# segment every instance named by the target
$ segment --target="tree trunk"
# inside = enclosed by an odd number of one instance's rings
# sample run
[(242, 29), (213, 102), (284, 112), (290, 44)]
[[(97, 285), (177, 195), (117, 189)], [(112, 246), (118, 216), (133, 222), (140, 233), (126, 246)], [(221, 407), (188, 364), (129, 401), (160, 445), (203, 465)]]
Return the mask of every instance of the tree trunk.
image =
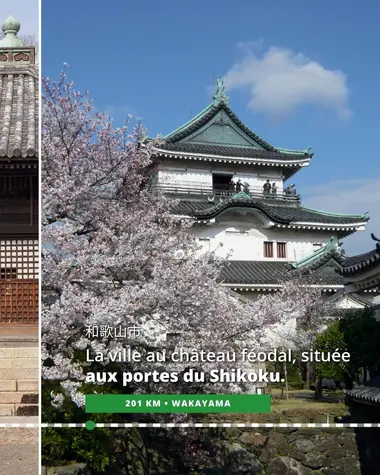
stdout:
[(316, 378), (316, 386), (314, 396), (315, 399), (321, 399), (322, 397), (322, 377), (321, 379), (318, 375)]
[(310, 363), (308, 360), (306, 363), (306, 389), (310, 390)]
[(285, 360), (284, 365), (284, 369), (285, 383), (286, 393), (286, 397), (287, 401), (289, 399), (288, 382), (288, 381), (287, 364)]

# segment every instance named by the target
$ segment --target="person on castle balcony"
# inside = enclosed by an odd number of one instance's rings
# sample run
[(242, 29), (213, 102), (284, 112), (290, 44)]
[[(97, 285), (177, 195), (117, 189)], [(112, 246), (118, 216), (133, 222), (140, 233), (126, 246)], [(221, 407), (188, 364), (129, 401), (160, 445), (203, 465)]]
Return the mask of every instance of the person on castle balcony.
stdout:
[(277, 193), (277, 187), (275, 182), (273, 182), (272, 185), (271, 190), (273, 197), (275, 197)]
[(265, 184), (264, 182), (263, 188), (264, 194), (269, 194), (271, 191), (271, 186), (269, 178), (266, 182)]
[(248, 183), (246, 182), (245, 181), (243, 188), (243, 192), (248, 195), (250, 194), (249, 188), (250, 188)]
[(235, 190), (235, 183), (233, 179), (231, 179), (231, 181), (229, 183), (229, 190), (232, 195)]
[(297, 195), (296, 188), (295, 190), (295, 185), (293, 184), (289, 186), (288, 191), (289, 196), (296, 197)]
[(241, 180), (239, 179), (236, 184), (236, 191), (237, 193), (241, 192), (242, 187)]

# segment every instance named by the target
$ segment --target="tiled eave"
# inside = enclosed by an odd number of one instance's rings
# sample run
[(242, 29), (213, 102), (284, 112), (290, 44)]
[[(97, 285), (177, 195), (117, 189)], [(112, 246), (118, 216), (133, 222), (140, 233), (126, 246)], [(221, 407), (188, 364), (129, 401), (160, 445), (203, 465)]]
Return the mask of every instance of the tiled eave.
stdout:
[(353, 265), (345, 267), (342, 268), (342, 274), (347, 277), (353, 276), (367, 270), (377, 265), (379, 266), (379, 273), (380, 271), (380, 253), (376, 252), (375, 253), (366, 259)]
[(364, 230), (366, 222), (351, 223), (346, 225), (345, 224), (323, 223), (297, 222), (293, 222), (289, 224), (275, 224), (274, 227), (284, 228), (309, 230), (332, 231), (339, 231), (352, 233), (359, 230), (363, 227)]
[[(291, 263), (287, 261), (277, 260), (243, 261), (231, 260), (224, 266), (218, 279), (222, 285), (236, 291), (270, 292), (282, 290), (284, 281), (288, 276), (295, 275)], [(334, 293), (344, 288), (344, 283), (341, 277), (337, 274), (329, 267), (321, 267), (311, 277), (307, 271), (307, 279), (304, 284), (305, 288), (317, 288), (323, 291)], [(308, 280), (310, 276), (312, 281)]]
[(345, 391), (345, 396), (351, 399), (359, 401), (357, 402), (370, 403), (380, 405), (380, 388), (375, 386), (371, 386), (369, 381), (369, 385), (364, 385), (360, 387)]
[(312, 210), (290, 203), (286, 205), (274, 203), (270, 205), (259, 199), (254, 199), (243, 193), (240, 193), (226, 201), (222, 201), (216, 204), (211, 204), (204, 200), (181, 200), (175, 205), (174, 210), (175, 214), (191, 217), (199, 223), (212, 223), (214, 219), (220, 216), (229, 210), (237, 209), (242, 213), (254, 212), (260, 214), (262, 220), (273, 226), (280, 228), (329, 231), (338, 232), (340, 236), (347, 235), (359, 230), (364, 229), (369, 218), (364, 215), (339, 215), (325, 214), (316, 210)]
[(190, 160), (201, 162), (212, 162), (227, 163), (231, 164), (236, 163), (246, 165), (260, 165), (293, 169), (296, 168), (308, 167), (310, 163), (310, 158), (306, 158), (294, 160), (288, 160), (261, 158), (253, 158), (217, 155), (207, 155), (178, 152), (170, 152), (166, 150), (156, 148), (152, 151), (157, 156), (165, 158), (170, 158)]
[(353, 276), (352, 280), (344, 276), (343, 277), (346, 282), (345, 288), (348, 293), (352, 292), (363, 291), (372, 291), (378, 293), (378, 289), (380, 285), (380, 272), (379, 274), (362, 279), (361, 276), (357, 276), (357, 281)]
[[(365, 222), (352, 225), (351, 223), (348, 225), (325, 223), (294, 223), (286, 224), (272, 223), (271, 221), (267, 221), (275, 227), (286, 229), (300, 229), (307, 230), (330, 231), (336, 231), (344, 233), (348, 235), (357, 231), (363, 226), (365, 226)], [(176, 217), (185, 220), (195, 220), (199, 224), (211, 224), (215, 222), (215, 218), (202, 219), (187, 215), (176, 215)]]

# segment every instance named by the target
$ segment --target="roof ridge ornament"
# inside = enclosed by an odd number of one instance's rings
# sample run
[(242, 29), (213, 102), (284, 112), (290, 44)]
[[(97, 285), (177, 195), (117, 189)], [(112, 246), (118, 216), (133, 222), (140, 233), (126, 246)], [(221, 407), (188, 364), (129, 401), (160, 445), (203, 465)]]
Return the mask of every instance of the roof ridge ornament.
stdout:
[(214, 97), (214, 105), (218, 105), (222, 103), (227, 104), (228, 104), (229, 99), (226, 94), (226, 89), (224, 85), (224, 83), (221, 77), (222, 76), (218, 76), (216, 83), (216, 91)]
[(252, 197), (250, 195), (243, 191), (241, 191), (237, 193), (232, 195), (231, 200), (243, 200), (248, 201), (246, 200), (252, 201)]
[(372, 232), (371, 235), (372, 240), (376, 241), (376, 248), (377, 252), (380, 252), (380, 239), (376, 237)]
[(0, 42), (0, 48), (20, 48), (26, 47), (24, 43), (21, 39), (17, 37), (17, 34), (20, 30), (21, 24), (15, 18), (10, 15), (3, 23), (1, 27), (4, 34), (4, 38)]
[(333, 236), (332, 236), (326, 246), (326, 248), (335, 249), (341, 246), (342, 244), (343, 243), (339, 241), (337, 237)]
[(2, 23), (1, 27), (5, 36), (0, 41), (0, 69), (7, 68), (14, 70), (19, 70), (18, 74), (25, 74), (21, 70), (26, 70), (25, 73), (26, 74), (34, 76), (35, 72), (33, 68), (35, 65), (35, 46), (27, 45), (17, 35), (20, 30), (20, 23), (13, 17), (10, 14), (7, 19)]

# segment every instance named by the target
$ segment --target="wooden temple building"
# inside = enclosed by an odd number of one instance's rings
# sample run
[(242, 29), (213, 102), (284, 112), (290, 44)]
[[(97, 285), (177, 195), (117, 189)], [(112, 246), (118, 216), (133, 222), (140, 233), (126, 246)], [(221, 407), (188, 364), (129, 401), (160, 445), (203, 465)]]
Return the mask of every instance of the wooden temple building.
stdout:
[(177, 216), (195, 221), (191, 229), (201, 248), (200, 252), (212, 252), (221, 257), (231, 256), (222, 276), (222, 284), (230, 290), (252, 300), (265, 293), (281, 289), (281, 281), (287, 273), (298, 272), (313, 273), (319, 286), (326, 297), (340, 296), (340, 305), (344, 308), (363, 308), (374, 295), (361, 291), (357, 294), (344, 294), (344, 279), (340, 272), (345, 258), (340, 246), (342, 239), (358, 231), (364, 230), (369, 217), (367, 213), (346, 215), (325, 212), (304, 207), (292, 181), (295, 175), (304, 168), (310, 165), (313, 155), (310, 148), (301, 150), (286, 150), (272, 145), (260, 137), (241, 121), (232, 110), (222, 81), (218, 79), (213, 102), (191, 120), (164, 137), (163, 143), (155, 147), (154, 153), (158, 166), (154, 184), (165, 193), (179, 201), (174, 211)]
[(38, 207), (38, 196), (39, 170), (38, 165), (39, 95), (39, 75), (36, 65), (35, 48), (25, 44), (17, 35), (20, 29), (20, 23), (10, 16), (2, 25), (4, 36), (0, 43), (0, 324), (37, 323), (38, 319), (39, 228)]

